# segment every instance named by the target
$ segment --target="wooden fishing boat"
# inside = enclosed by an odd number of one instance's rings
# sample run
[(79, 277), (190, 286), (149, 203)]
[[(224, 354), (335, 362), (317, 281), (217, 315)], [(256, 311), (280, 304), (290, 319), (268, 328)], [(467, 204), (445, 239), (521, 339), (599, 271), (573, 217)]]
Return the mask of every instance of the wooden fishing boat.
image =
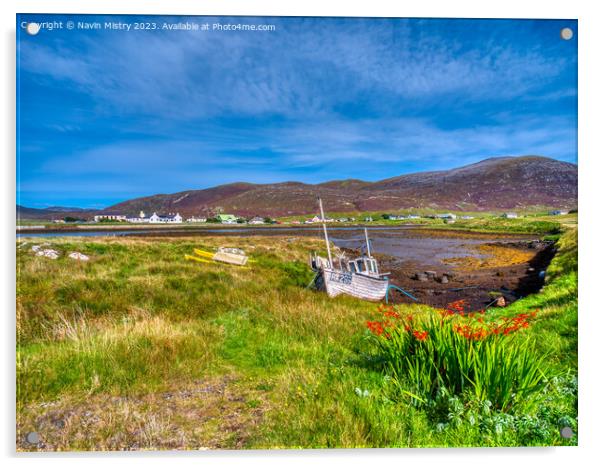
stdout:
[(319, 199), (321, 219), (328, 255), (327, 259), (314, 254), (310, 258), (310, 265), (317, 274), (315, 282), (317, 288), (326, 291), (329, 297), (333, 297), (343, 294), (370, 301), (380, 301), (386, 296), (389, 283), (388, 274), (380, 273), (378, 263), (372, 255), (367, 229), (364, 229), (366, 244), (366, 254), (353, 259), (347, 259), (343, 256), (337, 258), (337, 263), (333, 262), (321, 198)]

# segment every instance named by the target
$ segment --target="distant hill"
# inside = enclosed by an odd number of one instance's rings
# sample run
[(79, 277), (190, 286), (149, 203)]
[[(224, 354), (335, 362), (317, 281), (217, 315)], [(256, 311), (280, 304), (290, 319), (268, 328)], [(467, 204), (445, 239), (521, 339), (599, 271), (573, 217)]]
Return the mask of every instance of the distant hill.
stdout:
[(316, 197), (322, 197), (327, 212), (335, 212), (424, 208), (475, 211), (518, 209), (539, 206), (562, 208), (573, 208), (577, 206), (577, 165), (539, 156), (489, 158), (477, 163), (449, 170), (424, 172), (399, 176), (375, 182), (368, 182), (354, 179), (336, 180), (314, 185), (297, 182), (266, 184), (236, 183), (217, 186), (212, 188), (179, 192), (174, 194), (161, 194), (129, 200), (109, 207), (104, 212), (117, 212), (129, 215), (137, 215), (139, 211), (164, 213), (177, 212), (183, 215), (195, 215), (212, 214), (219, 210), (243, 216), (259, 215), (272, 217), (315, 213), (317, 208)]
[(266, 184), (234, 183), (207, 189), (185, 191), (173, 194), (162, 194), (135, 199), (117, 204), (105, 210), (136, 215), (141, 210), (148, 212), (179, 212), (183, 214), (200, 214), (214, 212), (217, 208), (229, 213), (248, 216), (253, 215), (276, 216), (316, 213), (316, 197), (321, 196), (328, 211), (333, 212), (398, 209), (415, 207), (424, 208), (463, 210), (484, 210), (517, 209), (533, 206), (572, 208), (577, 206), (577, 165), (539, 156), (489, 158), (477, 163), (450, 170), (427, 172), (404, 175), (376, 182), (367, 182), (353, 179), (331, 181), (315, 185), (293, 182)]
[(391, 196), (393, 205), (399, 203), (425, 205), (460, 210), (473, 210), (518, 209), (531, 206), (544, 206), (570, 208), (577, 206), (577, 165), (539, 156), (523, 156), (521, 157), (500, 157), (487, 159), (477, 163), (454, 169), (444, 171), (426, 172), (396, 177), (374, 183), (369, 187), (369, 191), (380, 194), (380, 198), (376, 197), (365, 201), (362, 205), (366, 209), (379, 205), (382, 199)]
[(93, 216), (98, 210), (85, 209), (76, 207), (67, 207), (55, 206), (42, 209), (26, 207), (18, 205), (16, 207), (16, 212), (17, 218), (23, 219), (40, 220), (44, 220), (61, 219), (67, 216), (86, 218)]
[(84, 212), (90, 209), (88, 209), (76, 207), (74, 207), (52, 206), (41, 210), (43, 210), (53, 212), (68, 212), (72, 213), (79, 212)]

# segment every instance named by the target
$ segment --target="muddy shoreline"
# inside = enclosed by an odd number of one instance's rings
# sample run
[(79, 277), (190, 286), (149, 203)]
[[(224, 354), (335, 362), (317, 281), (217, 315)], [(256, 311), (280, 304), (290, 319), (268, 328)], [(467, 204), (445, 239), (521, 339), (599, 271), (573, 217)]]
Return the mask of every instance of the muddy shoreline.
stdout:
[[(381, 270), (391, 270), (390, 279), (391, 283), (409, 292), (422, 303), (443, 309), (448, 303), (464, 299), (466, 311), (479, 311), (499, 304), (497, 300), (501, 296), (506, 305), (528, 295), (539, 291), (544, 283), (546, 270), (555, 253), (554, 243), (540, 240), (525, 240), (502, 244), (493, 242), (485, 244), (499, 248), (496, 254), (502, 254), (505, 248), (509, 256), (524, 251), (526, 260), (516, 263), (505, 264), (503, 259), (489, 265), (487, 260), (482, 261), (482, 266), (465, 267), (452, 263), (439, 266), (431, 266), (427, 269), (418, 261), (402, 261), (395, 257), (380, 256)], [(398, 292), (393, 292), (390, 297), (391, 303), (412, 303), (411, 299)]]

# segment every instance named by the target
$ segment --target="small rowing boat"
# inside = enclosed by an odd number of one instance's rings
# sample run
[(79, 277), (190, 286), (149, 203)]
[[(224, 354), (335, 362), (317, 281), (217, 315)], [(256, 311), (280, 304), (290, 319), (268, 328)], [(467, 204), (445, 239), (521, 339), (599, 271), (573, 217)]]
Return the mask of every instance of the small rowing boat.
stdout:
[(246, 265), (249, 259), (241, 249), (235, 248), (225, 248), (221, 247), (215, 252), (206, 251), (199, 249), (194, 249), (195, 256), (189, 255), (185, 255), (186, 259), (202, 263), (221, 262), (229, 264), (242, 266)]

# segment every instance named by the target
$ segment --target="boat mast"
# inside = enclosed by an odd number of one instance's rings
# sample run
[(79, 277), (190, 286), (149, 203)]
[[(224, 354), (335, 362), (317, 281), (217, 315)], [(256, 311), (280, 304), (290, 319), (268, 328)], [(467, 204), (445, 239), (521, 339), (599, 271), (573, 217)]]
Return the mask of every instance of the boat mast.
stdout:
[(368, 235), (367, 228), (364, 228), (366, 244), (367, 249), (367, 253), (368, 257), (372, 258), (371, 254), (370, 243)]
[(328, 256), (329, 262), (330, 267), (334, 267), (334, 265), (332, 259), (329, 241), (325, 220), (324, 212), (321, 198), (318, 198), (319, 202), (320, 211), (322, 224), (325, 238)]

